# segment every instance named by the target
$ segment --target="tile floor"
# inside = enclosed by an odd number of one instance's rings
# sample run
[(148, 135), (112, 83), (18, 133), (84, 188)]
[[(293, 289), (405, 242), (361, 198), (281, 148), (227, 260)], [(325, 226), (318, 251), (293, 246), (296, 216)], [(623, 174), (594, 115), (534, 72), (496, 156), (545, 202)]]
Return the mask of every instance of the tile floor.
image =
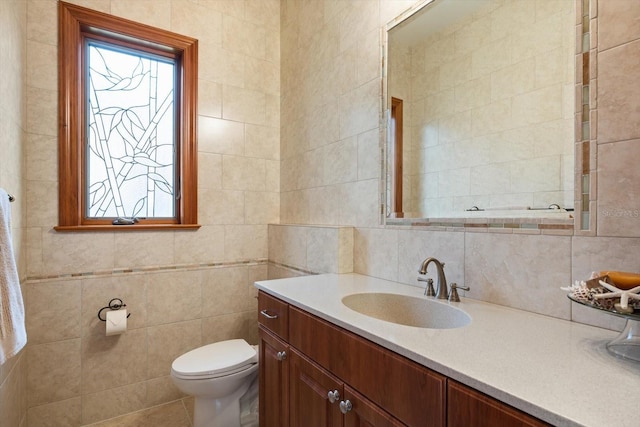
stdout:
[(84, 427), (185, 427), (192, 427), (193, 399), (180, 400), (161, 405), (104, 421), (86, 426)]

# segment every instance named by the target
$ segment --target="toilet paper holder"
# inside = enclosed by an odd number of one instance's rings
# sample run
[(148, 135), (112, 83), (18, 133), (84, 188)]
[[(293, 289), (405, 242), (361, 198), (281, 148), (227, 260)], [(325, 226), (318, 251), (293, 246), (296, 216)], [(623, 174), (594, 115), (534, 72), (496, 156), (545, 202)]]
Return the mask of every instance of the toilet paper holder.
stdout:
[[(101, 316), (103, 311), (108, 309), (111, 310), (118, 310), (123, 307), (126, 307), (126, 304), (119, 298), (113, 298), (113, 299), (109, 301), (109, 305), (101, 308), (98, 312), (98, 319), (101, 321), (106, 321), (106, 317), (104, 318)], [(127, 319), (131, 314), (132, 313), (127, 313)]]

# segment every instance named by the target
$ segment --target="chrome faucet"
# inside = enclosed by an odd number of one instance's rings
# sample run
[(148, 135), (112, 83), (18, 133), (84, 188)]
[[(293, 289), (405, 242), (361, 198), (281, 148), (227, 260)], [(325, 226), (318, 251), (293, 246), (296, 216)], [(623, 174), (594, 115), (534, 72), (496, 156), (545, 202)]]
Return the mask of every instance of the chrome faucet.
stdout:
[[(439, 299), (448, 299), (448, 291), (446, 279), (444, 271), (444, 264), (435, 258), (429, 257), (423, 261), (419, 273), (421, 275), (425, 275), (427, 272), (427, 268), (429, 264), (433, 262), (436, 266), (437, 272), (437, 280), (436, 297)], [(426, 281), (419, 276), (417, 281)]]

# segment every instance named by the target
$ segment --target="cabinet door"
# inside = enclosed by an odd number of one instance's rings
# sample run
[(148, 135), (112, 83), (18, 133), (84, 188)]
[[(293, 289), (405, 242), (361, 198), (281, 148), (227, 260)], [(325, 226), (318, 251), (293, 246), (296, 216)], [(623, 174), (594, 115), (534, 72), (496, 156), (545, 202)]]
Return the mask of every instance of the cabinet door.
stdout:
[(342, 402), (348, 402), (350, 410), (344, 415), (344, 427), (403, 427), (406, 425), (390, 415), (373, 403), (347, 385), (344, 385), (344, 394)]
[(261, 427), (289, 427), (289, 345), (272, 335), (261, 325), (259, 329), (260, 337), (259, 390), (260, 395), (259, 414), (259, 422)]
[[(343, 393), (343, 384), (335, 377), (292, 348), (290, 360), (290, 425), (297, 427), (343, 427), (343, 419), (339, 407), (339, 403)], [(328, 393), (338, 391), (339, 398), (332, 403), (329, 399)]]
[(505, 427), (540, 427), (549, 425), (529, 415), (499, 401), (483, 394), (473, 389), (452, 380), (448, 380), (448, 426), (453, 427), (466, 427), (470, 426), (479, 427), (492, 427), (496, 426)]

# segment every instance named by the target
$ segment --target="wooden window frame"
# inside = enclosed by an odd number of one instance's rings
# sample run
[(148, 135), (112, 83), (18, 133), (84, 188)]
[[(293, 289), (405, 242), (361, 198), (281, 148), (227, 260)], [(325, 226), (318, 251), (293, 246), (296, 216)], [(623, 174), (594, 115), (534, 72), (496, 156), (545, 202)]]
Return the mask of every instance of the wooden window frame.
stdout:
[[(58, 231), (97, 231), (198, 228), (197, 217), (197, 40), (192, 38), (82, 7), (58, 1), (59, 43), (58, 65), (59, 79), (59, 127), (58, 131), (59, 145), (59, 225), (53, 228)], [(129, 44), (137, 50), (144, 50), (144, 43), (154, 50), (164, 50), (179, 59), (177, 98), (178, 108), (177, 131), (176, 194), (180, 195), (176, 208), (175, 218), (142, 220), (134, 225), (113, 225), (110, 219), (87, 219), (84, 210), (84, 144), (85, 124), (83, 70), (83, 54), (84, 34), (105, 38), (123, 44)]]
[(403, 207), (403, 113), (403, 100), (392, 96), (391, 101), (391, 123), (392, 131), (391, 135), (392, 141), (391, 147), (393, 159), (391, 177), (391, 196), (392, 216), (395, 218), (404, 218)]

